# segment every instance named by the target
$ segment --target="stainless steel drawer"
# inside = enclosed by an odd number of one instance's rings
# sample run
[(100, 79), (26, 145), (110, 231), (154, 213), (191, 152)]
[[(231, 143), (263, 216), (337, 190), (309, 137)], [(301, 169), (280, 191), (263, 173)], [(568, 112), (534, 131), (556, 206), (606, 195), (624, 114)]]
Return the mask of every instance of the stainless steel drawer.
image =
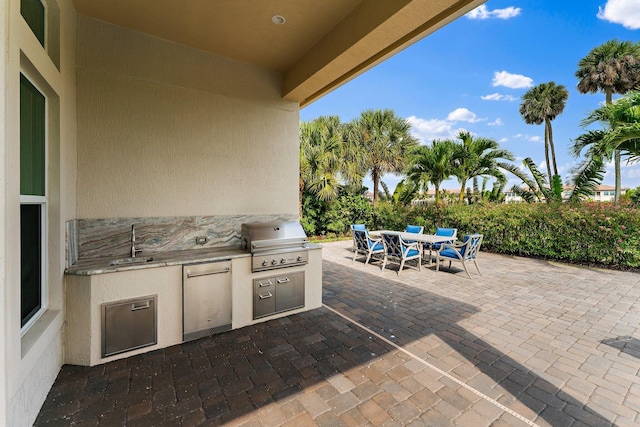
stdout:
[(262, 279), (258, 279), (254, 280), (254, 302), (253, 306), (254, 308), (253, 315), (254, 319), (272, 314), (274, 313), (276, 304), (275, 291), (275, 282), (274, 278), (266, 278)]
[(156, 312), (157, 302), (157, 295), (133, 299), (116, 301), (102, 304), (102, 357), (108, 356), (140, 348), (157, 344), (157, 316)]

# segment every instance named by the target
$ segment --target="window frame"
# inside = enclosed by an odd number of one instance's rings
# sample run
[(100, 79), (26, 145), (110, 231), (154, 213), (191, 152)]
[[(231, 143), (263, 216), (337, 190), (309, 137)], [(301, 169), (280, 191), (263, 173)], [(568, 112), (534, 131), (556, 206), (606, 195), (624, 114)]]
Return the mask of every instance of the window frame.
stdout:
[(48, 9), (47, 4), (45, 0), (35, 0), (40, 3), (43, 9), (43, 16), (42, 29), (43, 33), (41, 42), (39, 38), (34, 29), (31, 25), (31, 20), (26, 17), (22, 14), (22, 5), (25, 0), (20, 0), (20, 6), (21, 12), (20, 14), (27, 24), (33, 33), (40, 43), (42, 47), (46, 49), (48, 45)]
[[(21, 327), (20, 334), (22, 338), (29, 330), (48, 309), (48, 298), (49, 294), (48, 277), (48, 211), (49, 177), (49, 99), (46, 91), (42, 89), (34, 79), (30, 78), (29, 74), (26, 70), (20, 69), (20, 76), (24, 77), (40, 94), (44, 99), (44, 160), (44, 195), (24, 195), (20, 194), (19, 199), (20, 206), (25, 205), (40, 205), (40, 253), (41, 261), (40, 266), (41, 270), (40, 281), (40, 308)], [(23, 319), (21, 313), (20, 318), (20, 324), (22, 324)], [(20, 292), (22, 292), (22, 280), (20, 286)]]

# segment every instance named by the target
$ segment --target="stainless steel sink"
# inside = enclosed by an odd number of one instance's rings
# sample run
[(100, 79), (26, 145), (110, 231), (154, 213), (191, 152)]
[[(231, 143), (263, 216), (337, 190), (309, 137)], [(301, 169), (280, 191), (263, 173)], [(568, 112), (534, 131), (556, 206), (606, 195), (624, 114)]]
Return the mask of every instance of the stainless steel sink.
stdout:
[(142, 264), (153, 261), (153, 257), (131, 257), (127, 258), (123, 258), (110, 261), (108, 265), (110, 266), (125, 265), (129, 265)]

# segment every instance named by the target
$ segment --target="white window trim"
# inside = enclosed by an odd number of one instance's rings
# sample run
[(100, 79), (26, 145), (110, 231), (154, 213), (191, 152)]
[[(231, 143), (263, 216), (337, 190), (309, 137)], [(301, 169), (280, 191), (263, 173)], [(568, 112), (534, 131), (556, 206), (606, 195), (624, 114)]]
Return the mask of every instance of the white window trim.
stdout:
[(20, 330), (20, 336), (23, 337), (48, 309), (48, 297), (49, 293), (48, 278), (48, 205), (49, 183), (49, 112), (49, 101), (46, 93), (29, 75), (25, 70), (21, 69), (20, 74), (26, 78), (40, 93), (45, 98), (45, 118), (44, 122), (45, 134), (45, 158), (44, 167), (45, 187), (44, 196), (24, 195), (20, 195), (20, 205), (27, 204), (37, 204), (41, 206), (41, 307)]

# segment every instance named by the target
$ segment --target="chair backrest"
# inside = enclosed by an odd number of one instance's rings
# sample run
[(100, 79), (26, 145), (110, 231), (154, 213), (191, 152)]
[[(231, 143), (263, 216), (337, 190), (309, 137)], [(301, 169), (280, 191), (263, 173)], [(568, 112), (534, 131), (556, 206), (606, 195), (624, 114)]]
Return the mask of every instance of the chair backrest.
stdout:
[(456, 228), (436, 228), (436, 230), (435, 235), (440, 236), (452, 237), (452, 241), (456, 240), (457, 230)]
[(424, 227), (423, 226), (411, 225), (407, 225), (405, 231), (409, 233), (423, 234)]
[(369, 250), (369, 238), (368, 231), (366, 230), (353, 229), (353, 235), (355, 246), (357, 250)]
[(466, 235), (463, 241), (466, 244), (460, 248), (460, 253), (463, 258), (467, 260), (475, 259), (482, 243), (483, 235), (479, 234), (473, 234), (469, 235)]
[(352, 226), (351, 224), (351, 229), (354, 230), (366, 230), (366, 225), (364, 224), (353, 224)]
[(382, 237), (386, 255), (401, 258), (403, 257), (403, 249), (402, 240), (400, 236), (396, 234), (389, 234), (383, 233)]

